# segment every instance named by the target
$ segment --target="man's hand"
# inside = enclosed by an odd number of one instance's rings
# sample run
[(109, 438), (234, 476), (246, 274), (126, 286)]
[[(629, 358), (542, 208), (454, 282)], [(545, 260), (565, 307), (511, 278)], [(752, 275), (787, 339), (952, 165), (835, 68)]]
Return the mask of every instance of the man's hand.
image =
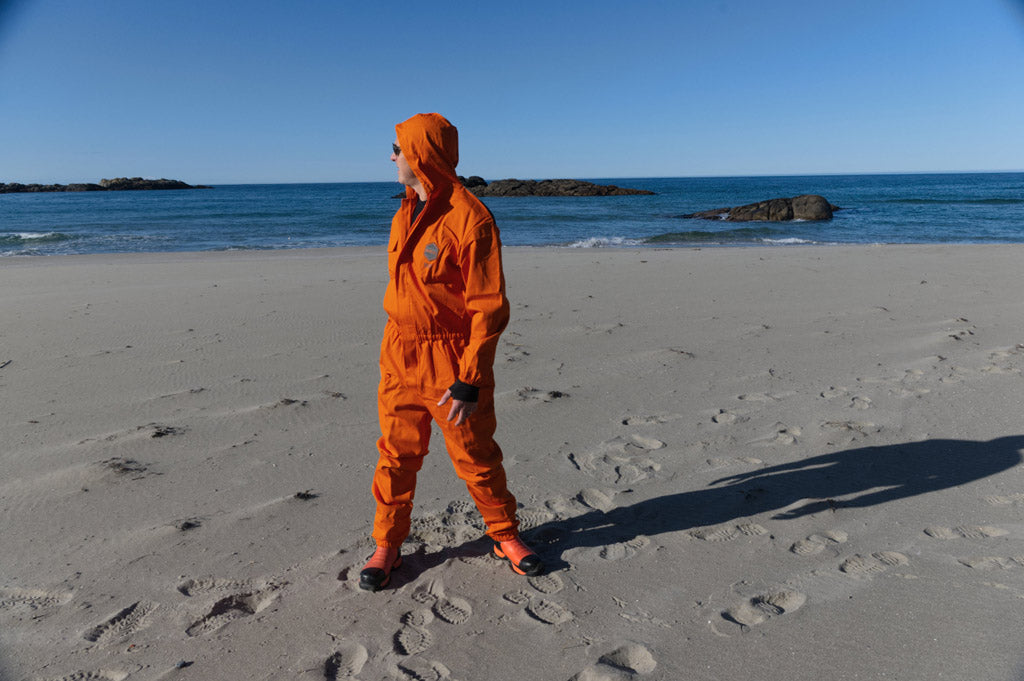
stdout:
[(477, 402), (466, 402), (452, 398), (451, 391), (447, 389), (437, 406), (442, 406), (451, 400), (452, 404), (450, 411), (447, 418), (449, 422), (456, 418), (455, 426), (461, 426), (471, 414), (477, 409)]

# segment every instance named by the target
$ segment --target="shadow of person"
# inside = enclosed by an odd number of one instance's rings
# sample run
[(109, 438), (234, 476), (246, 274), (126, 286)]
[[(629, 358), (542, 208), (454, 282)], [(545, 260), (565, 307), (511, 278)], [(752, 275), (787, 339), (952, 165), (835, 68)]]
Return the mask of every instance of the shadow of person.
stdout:
[(705, 488), (658, 497), (606, 511), (595, 510), (576, 517), (548, 522), (526, 533), (541, 551), (549, 568), (565, 567), (559, 562), (561, 554), (572, 548), (607, 546), (633, 539), (723, 523), (775, 510), (774, 519), (792, 519), (830, 509), (868, 507), (954, 487), (1000, 473), (1021, 463), (1024, 436), (1008, 436), (984, 442), (940, 439), (840, 451), (721, 478)]

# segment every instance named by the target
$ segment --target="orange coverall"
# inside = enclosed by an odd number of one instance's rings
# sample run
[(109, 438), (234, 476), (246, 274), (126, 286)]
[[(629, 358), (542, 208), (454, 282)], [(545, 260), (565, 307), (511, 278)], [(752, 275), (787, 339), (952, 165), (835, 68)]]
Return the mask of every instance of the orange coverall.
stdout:
[[(378, 546), (399, 547), (408, 535), (417, 474), (427, 453), (432, 419), (439, 425), (456, 472), (463, 479), (488, 528), (487, 533), (496, 542), (517, 537), (516, 500), (508, 490), (501, 451), (493, 437), (495, 427), (493, 366), (498, 339), (509, 319), (509, 305), (505, 295), (498, 229), (488, 209), (459, 183), (455, 171), (458, 160), (457, 129), (439, 114), (420, 114), (396, 126), (398, 144), (428, 197), (419, 214), (413, 216), (419, 200), (411, 186), (393, 219), (388, 247), (389, 281), (383, 304), (388, 318), (381, 349), (378, 406), (382, 435), (377, 443), (379, 454), (372, 487), (377, 504), (373, 535)], [(436, 405), (448, 388), (456, 399), (477, 403), (476, 411), (459, 427), (447, 420), (449, 407)]]

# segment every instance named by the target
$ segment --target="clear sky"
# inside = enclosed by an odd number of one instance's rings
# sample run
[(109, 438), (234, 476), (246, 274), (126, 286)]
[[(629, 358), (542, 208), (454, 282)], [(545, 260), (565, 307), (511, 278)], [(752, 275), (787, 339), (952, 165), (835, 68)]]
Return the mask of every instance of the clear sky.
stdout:
[(440, 111), (461, 129), (461, 174), (500, 178), (699, 176), (1024, 169), (1024, 0), (659, 0), (377, 2), (373, 0), (177, 0), (0, 0), (0, 182), (81, 182), (116, 176), (168, 177), (194, 183), (328, 182), (393, 180), (389, 157), (394, 124), (417, 112)]

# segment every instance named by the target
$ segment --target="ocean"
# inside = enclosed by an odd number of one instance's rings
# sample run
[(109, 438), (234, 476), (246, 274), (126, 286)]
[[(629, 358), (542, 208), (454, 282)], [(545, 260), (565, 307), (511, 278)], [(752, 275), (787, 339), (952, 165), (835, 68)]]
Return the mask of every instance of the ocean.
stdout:
[[(579, 247), (797, 246), (815, 244), (1024, 243), (1024, 173), (967, 173), (957, 174), (845, 175), (821, 176), (594, 179), (590, 181), (654, 191), (654, 196), (545, 198), (533, 197), (483, 199), (495, 216), (505, 245)], [(384, 246), (401, 187), (395, 182), (376, 183), (219, 185), (210, 189), (71, 193), (0, 194), (0, 256), (36, 256), (97, 253), (262, 250), (348, 246)], [(683, 214), (802, 194), (819, 194), (841, 208), (830, 222), (733, 223), (680, 218)]]

